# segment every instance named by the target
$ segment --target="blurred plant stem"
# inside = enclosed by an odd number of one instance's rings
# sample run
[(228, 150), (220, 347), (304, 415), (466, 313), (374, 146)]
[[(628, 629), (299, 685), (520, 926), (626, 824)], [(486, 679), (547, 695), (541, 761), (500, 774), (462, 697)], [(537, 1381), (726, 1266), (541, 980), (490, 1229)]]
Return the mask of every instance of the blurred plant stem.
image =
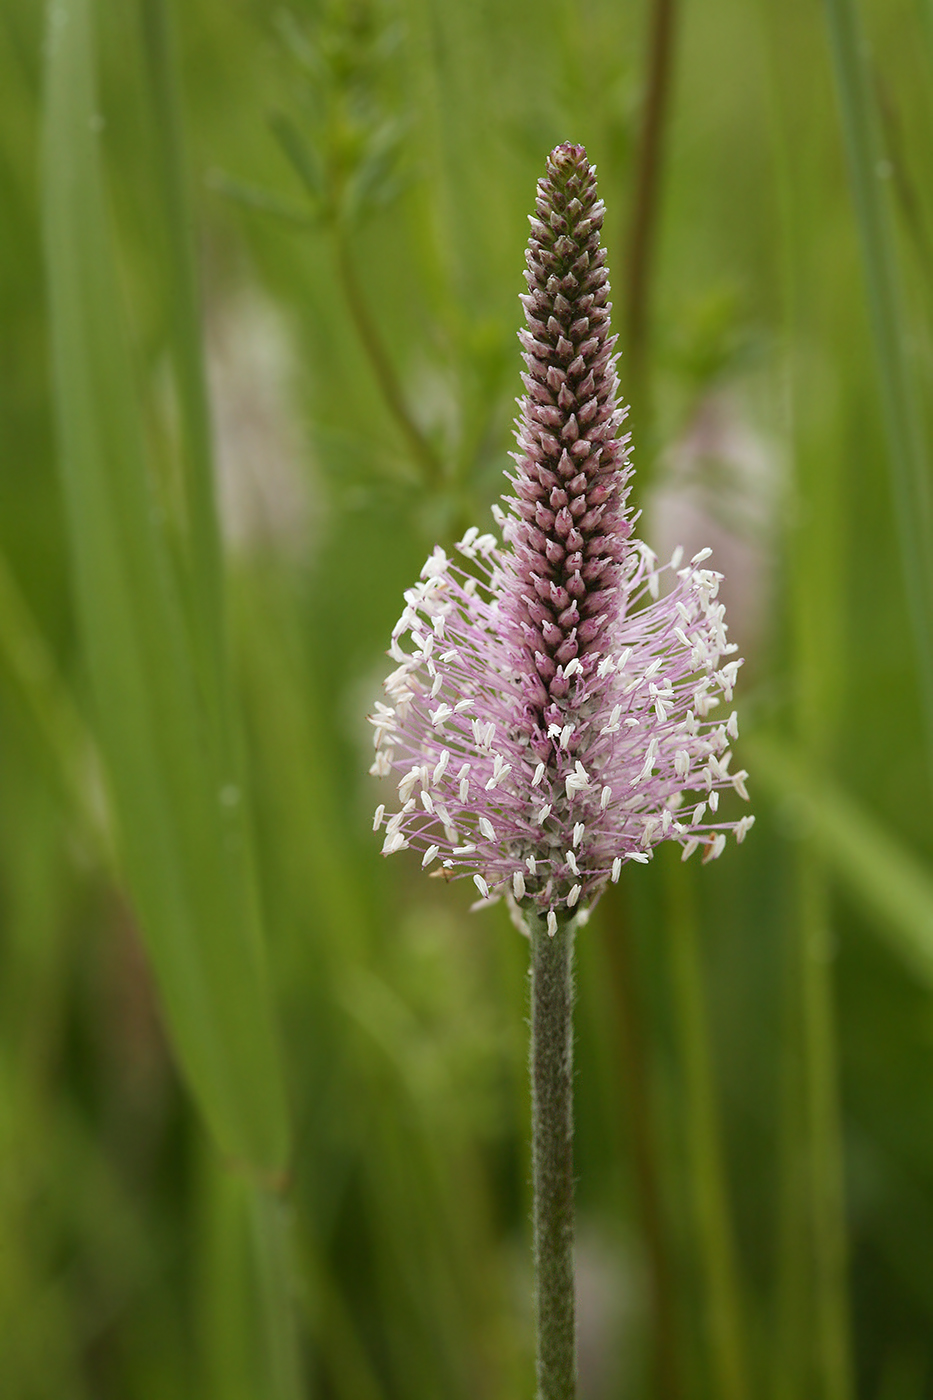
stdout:
[(811, 1212), (808, 1224), (812, 1232), (816, 1309), (815, 1330), (817, 1371), (824, 1400), (850, 1400), (854, 1390), (849, 1329), (843, 1147), (839, 1101), (832, 967), (833, 954), (829, 895), (824, 873), (814, 856), (801, 852), (798, 873), (799, 945), (797, 954), (802, 975), (803, 1025), (806, 1073), (805, 1093), (805, 1119), (809, 1150), (809, 1192)]
[[(802, 843), (791, 855), (794, 869), (790, 923), (786, 942), (782, 1031), (777, 1316), (773, 1395), (781, 1400), (812, 1394), (823, 1400), (849, 1400), (854, 1392), (847, 1279), (844, 1171), (831, 961), (830, 898), (821, 856)], [(815, 41), (819, 31), (807, 7), (764, 7), (770, 36), (772, 108), (781, 254), (786, 427), (793, 454), (795, 492), (800, 503), (788, 548), (792, 641), (797, 680), (792, 720), (804, 766), (821, 771), (829, 761), (844, 685), (840, 640), (846, 582), (844, 568), (845, 477), (839, 443), (827, 438), (827, 415), (796, 348), (816, 333), (813, 314), (818, 285), (811, 259), (810, 222), (821, 214), (825, 175), (818, 153), (806, 145), (806, 132), (824, 92), (800, 87), (799, 45)]]
[(681, 1343), (678, 1335), (675, 1284), (661, 1193), (661, 1174), (650, 1087), (650, 1066), (629, 923), (619, 891), (607, 892), (608, 927), (603, 941), (611, 970), (612, 989), (621, 1053), (627, 1127), (631, 1143), (632, 1161), (651, 1297), (653, 1370), (655, 1391), (660, 1400), (678, 1400), (682, 1390), (680, 1381)]
[(734, 1242), (712, 1062), (698, 935), (698, 919), (692, 868), (677, 860), (667, 862), (667, 923), (674, 1020), (679, 1038), (679, 1066), (683, 1079), (688, 1176), (693, 1190), (693, 1209), (708, 1350), (713, 1393), (722, 1400), (749, 1400), (751, 1393), (741, 1301), (743, 1295)]
[(443, 481), (443, 465), (433, 446), (413, 417), (391, 358), (386, 349), (362, 291), (351, 249), (349, 229), (341, 222), (334, 226), (335, 256), (341, 285), (354, 326), (387, 408), (401, 430), (416, 463), (422, 471), (425, 485), (428, 489), (437, 489)]
[(930, 476), (930, 456), (910, 351), (911, 328), (905, 311), (886, 179), (879, 178), (886, 168), (864, 37), (855, 0), (826, 0), (825, 7), (836, 80), (839, 110), (860, 242), (899, 536), (905, 588), (913, 630), (918, 675), (924, 711), (929, 777), (933, 786), (933, 497)]
[(296, 1271), (292, 1256), (293, 1246), (289, 1209), (279, 1193), (253, 1184), (250, 1193), (253, 1244), (260, 1282), (260, 1322), (267, 1372), (265, 1379), (275, 1400), (301, 1400), (305, 1393), (297, 1336), (293, 1282)]
[(649, 21), (646, 67), (647, 82), (635, 159), (634, 185), (625, 263), (625, 348), (628, 354), (626, 383), (634, 418), (643, 433), (650, 424), (650, 354), (652, 278), (660, 211), (666, 130), (669, 118), (672, 76), (678, 17), (677, 0), (652, 0)]
[(559, 922), (556, 931), (550, 935), (542, 918), (529, 914), (527, 921), (531, 948), (531, 1052), (533, 1201), (538, 1400), (576, 1400), (576, 1375), (573, 1171), (573, 922)]

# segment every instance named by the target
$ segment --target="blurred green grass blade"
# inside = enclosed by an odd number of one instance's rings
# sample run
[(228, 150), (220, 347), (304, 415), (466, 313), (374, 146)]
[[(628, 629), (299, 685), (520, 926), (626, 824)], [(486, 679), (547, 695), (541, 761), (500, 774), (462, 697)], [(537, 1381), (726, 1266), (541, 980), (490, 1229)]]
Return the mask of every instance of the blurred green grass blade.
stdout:
[(851, 1400), (855, 1392), (848, 1279), (849, 1246), (847, 1237), (844, 1156), (831, 947), (832, 939), (830, 892), (821, 860), (807, 848), (799, 853), (797, 876), (796, 937), (804, 1071), (802, 1089), (807, 1175), (804, 1221), (810, 1237), (814, 1287), (810, 1327), (820, 1395), (827, 1400)]
[(683, 1115), (699, 1269), (705, 1308), (705, 1327), (712, 1392), (724, 1400), (747, 1400), (751, 1395), (743, 1301), (748, 1295), (742, 1283), (729, 1204), (729, 1191), (723, 1148), (697, 926), (696, 890), (692, 869), (678, 860), (666, 864), (668, 907), (666, 920), (673, 1007), (679, 1045), (684, 1098)]
[(203, 667), (202, 683), (222, 747), (229, 752), (231, 737), (225, 681), (227, 672), (226, 631), (222, 571), (222, 554), (215, 498), (211, 422), (204, 361), (194, 245), (194, 225), (190, 203), (181, 103), (173, 33), (166, 0), (138, 0), (151, 108), (150, 128), (155, 152), (153, 177), (163, 218), (170, 336), (169, 346), (179, 406), (187, 520), (187, 568), (196, 651)]
[(99, 758), (92, 738), (61, 676), (5, 558), (0, 554), (0, 660), (33, 721), (56, 784), (92, 844), (96, 855), (108, 867), (113, 861), (106, 803), (99, 772)]
[(249, 1205), (253, 1234), (253, 1245), (258, 1264), (261, 1288), (260, 1317), (271, 1395), (284, 1400), (300, 1400), (302, 1389), (295, 1320), (295, 1301), (292, 1291), (295, 1274), (291, 1252), (293, 1246), (291, 1223), (285, 1203), (278, 1196), (253, 1182), (249, 1191)]
[(201, 706), (183, 611), (150, 494), (140, 417), (117, 290), (100, 155), (89, 0), (61, 0), (49, 7), (44, 167), (45, 233), (51, 311), (54, 381), (66, 515), (84, 653), (94, 695), (97, 733), (114, 803), (122, 860), (158, 981), (177, 1055), (222, 1151), (257, 1172), (279, 1173), (286, 1161), (288, 1132), (282, 1084), (239, 789), (221, 785), (210, 739), (211, 716)]
[(787, 803), (789, 817), (799, 829), (801, 838), (813, 841), (840, 884), (873, 915), (877, 930), (919, 979), (933, 986), (933, 874), (881, 826), (859, 804), (824, 777), (812, 774), (791, 747), (773, 738), (757, 734), (744, 741), (757, 778), (779, 800)]
[(931, 503), (930, 458), (908, 348), (910, 333), (903, 302), (886, 180), (881, 179), (883, 150), (856, 0), (825, 0), (852, 194), (857, 218), (892, 479), (904, 574), (925, 714), (930, 776), (933, 781), (933, 507)]

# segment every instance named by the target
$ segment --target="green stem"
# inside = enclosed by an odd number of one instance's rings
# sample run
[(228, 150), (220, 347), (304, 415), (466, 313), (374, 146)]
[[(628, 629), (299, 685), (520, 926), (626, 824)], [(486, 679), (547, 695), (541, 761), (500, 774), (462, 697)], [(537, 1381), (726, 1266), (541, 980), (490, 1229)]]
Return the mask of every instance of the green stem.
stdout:
[(844, 1176), (831, 967), (830, 931), (826, 882), (818, 863), (809, 853), (801, 853), (799, 873), (799, 950), (802, 991), (806, 1078), (804, 1091), (809, 1157), (808, 1166), (816, 1316), (814, 1330), (820, 1393), (827, 1400), (850, 1400), (854, 1392), (848, 1307)]
[(678, 863), (671, 868), (670, 952), (676, 1022), (680, 1036), (680, 1051), (685, 1093), (685, 1127), (697, 1233), (714, 1392), (721, 1400), (747, 1400), (750, 1390), (744, 1344), (738, 1268), (729, 1210), (711, 1057), (690, 870)]
[(669, 113), (677, 14), (676, 0), (654, 0), (651, 11), (647, 61), (648, 76), (639, 143), (635, 161), (635, 184), (627, 253), (626, 302), (626, 348), (628, 352), (630, 392), (633, 403), (643, 402), (648, 351), (652, 262), (655, 250), (664, 152), (664, 139)]
[(291, 1225), (286, 1204), (279, 1196), (260, 1185), (251, 1187), (251, 1210), (255, 1253), (260, 1289), (260, 1314), (264, 1346), (264, 1359), (270, 1396), (277, 1400), (301, 1400), (303, 1389), (292, 1283), (295, 1273), (291, 1256)]
[(605, 939), (622, 1053), (626, 1113), (631, 1135), (631, 1154), (649, 1278), (653, 1327), (653, 1379), (658, 1400), (678, 1400), (682, 1389), (679, 1375), (680, 1341), (677, 1323), (675, 1288), (661, 1190), (661, 1178), (650, 1091), (650, 1062), (637, 982), (631, 932), (617, 889), (609, 902), (610, 920)]
[(573, 1238), (572, 1073), (573, 923), (560, 923), (554, 935), (549, 937), (543, 920), (532, 916), (528, 921), (531, 946), (531, 1052), (534, 1251), (536, 1288), (537, 1360), (538, 1400), (576, 1400), (576, 1361)]

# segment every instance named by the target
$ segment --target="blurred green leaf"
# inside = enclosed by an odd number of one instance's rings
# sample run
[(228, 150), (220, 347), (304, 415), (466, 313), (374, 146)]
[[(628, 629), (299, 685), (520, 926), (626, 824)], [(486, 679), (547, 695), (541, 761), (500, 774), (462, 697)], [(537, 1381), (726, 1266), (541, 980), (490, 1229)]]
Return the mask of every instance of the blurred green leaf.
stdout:
[(933, 493), (928, 445), (918, 399), (916, 373), (910, 352), (911, 328), (905, 312), (892, 225), (887, 176), (891, 163), (884, 161), (875, 101), (867, 68), (865, 40), (855, 0), (825, 0), (836, 77), (839, 107), (848, 160), (851, 189), (857, 218), (900, 541), (900, 550), (925, 715), (929, 778), (933, 784)]
[(198, 684), (211, 665), (193, 651), (204, 629), (188, 632), (177, 581), (153, 506), (137, 399), (116, 283), (99, 148), (102, 124), (96, 94), (89, 0), (63, 0), (50, 6), (46, 85), (45, 228), (52, 317), (55, 398), (61, 446), (62, 474), (79, 617), (96, 710), (96, 726), (118, 822), (120, 850), (183, 1069), (223, 1152), (257, 1173), (279, 1173), (286, 1163), (288, 1127), (244, 818), (242, 786), (217, 753), (216, 716)]
[(852, 798), (824, 775), (812, 772), (793, 748), (770, 736), (758, 734), (742, 741), (756, 776), (781, 804), (789, 834), (815, 843), (841, 886), (871, 913), (877, 930), (919, 979), (933, 987), (933, 872)]

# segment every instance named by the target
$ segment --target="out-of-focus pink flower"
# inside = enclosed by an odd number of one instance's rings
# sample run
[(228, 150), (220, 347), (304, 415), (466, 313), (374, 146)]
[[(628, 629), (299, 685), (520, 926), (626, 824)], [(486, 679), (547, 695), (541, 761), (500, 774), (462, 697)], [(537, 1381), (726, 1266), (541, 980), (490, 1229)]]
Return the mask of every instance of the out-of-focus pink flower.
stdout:
[(494, 512), (503, 540), (472, 527), (457, 545), (458, 562), (436, 547), (406, 599), (389, 651), (397, 666), (385, 683), (389, 703), (376, 706), (374, 775), (396, 777), (399, 809), (388, 816), (380, 804), (373, 829), (385, 828), (384, 855), (411, 847), (449, 876), (471, 875), (483, 900), (504, 893), (519, 907), (545, 916), (552, 933), (568, 911), (587, 909), (627, 862), (646, 862), (662, 839), (679, 841), (685, 858), (702, 846), (705, 860), (719, 856), (731, 829), (741, 842), (754, 818), (723, 822), (718, 812), (720, 790), (731, 787), (747, 799), (744, 771), (731, 772), (731, 742), (738, 736), (735, 712), (720, 720), (718, 706), (731, 700), (738, 667), (717, 595), (721, 575), (706, 567), (707, 549), (684, 564), (679, 551), (661, 568), (651, 549), (633, 537), (627, 437), (616, 436), (626, 414), (619, 406), (605, 254), (599, 234), (605, 212), (583, 147), (564, 144), (553, 151), (538, 189), (527, 256), (523, 383), (512, 494)]

